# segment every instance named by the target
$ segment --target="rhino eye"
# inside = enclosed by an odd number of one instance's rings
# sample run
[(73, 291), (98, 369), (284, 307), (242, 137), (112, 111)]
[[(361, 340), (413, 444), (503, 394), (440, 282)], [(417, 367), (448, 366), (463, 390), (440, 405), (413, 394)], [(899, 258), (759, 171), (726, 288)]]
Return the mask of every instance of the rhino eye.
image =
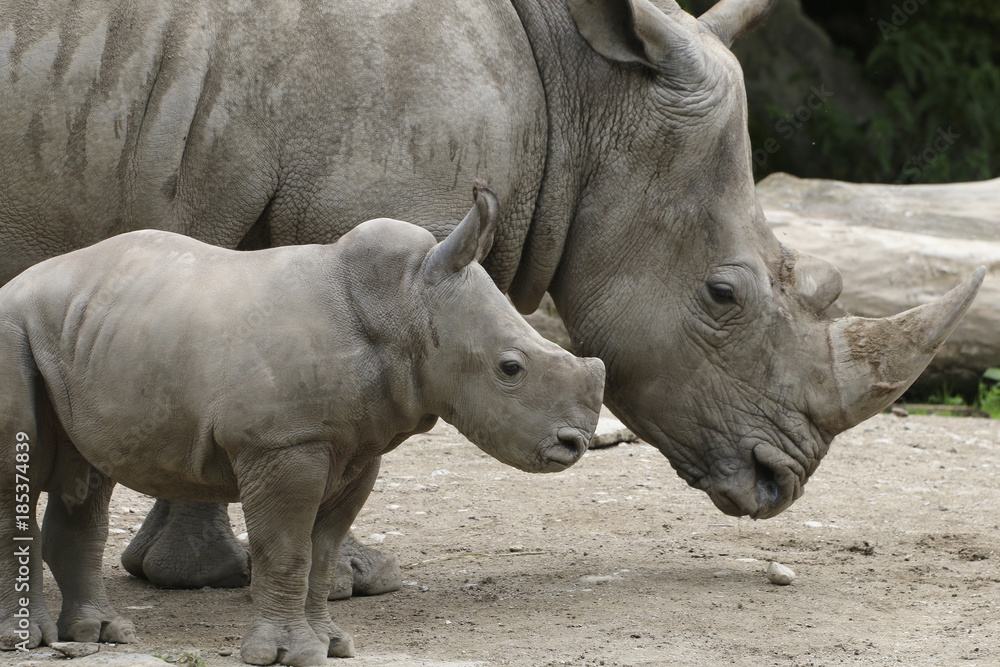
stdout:
[(710, 294), (714, 301), (721, 304), (731, 304), (735, 302), (734, 290), (730, 285), (723, 283), (716, 283), (714, 284), (709, 284), (708, 287)]
[(505, 361), (500, 364), (500, 370), (509, 377), (512, 377), (518, 374), (522, 369), (521, 365), (516, 361)]

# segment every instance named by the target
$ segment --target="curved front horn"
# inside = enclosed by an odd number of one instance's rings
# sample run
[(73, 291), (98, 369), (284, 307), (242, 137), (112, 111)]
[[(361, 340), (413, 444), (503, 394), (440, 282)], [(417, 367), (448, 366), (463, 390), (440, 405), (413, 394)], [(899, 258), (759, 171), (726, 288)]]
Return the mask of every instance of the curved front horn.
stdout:
[(776, 4), (776, 0), (721, 0), (699, 17), (699, 21), (708, 27), (728, 48), (738, 37), (761, 24)]
[(901, 395), (920, 374), (961, 319), (976, 295), (985, 275), (985, 267), (980, 267), (962, 283), (936, 300), (891, 317), (879, 318), (844, 317), (831, 323), (828, 329), (828, 337), (839, 405), (831, 406), (827, 414), (813, 414), (814, 420), (823, 430), (832, 435), (843, 431), (880, 412)]

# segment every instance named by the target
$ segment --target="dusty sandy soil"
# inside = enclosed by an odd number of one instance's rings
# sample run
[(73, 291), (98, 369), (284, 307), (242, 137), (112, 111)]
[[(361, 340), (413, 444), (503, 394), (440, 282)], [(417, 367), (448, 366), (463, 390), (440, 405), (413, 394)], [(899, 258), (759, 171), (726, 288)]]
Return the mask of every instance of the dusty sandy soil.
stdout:
[[(356, 524), (357, 534), (399, 556), (407, 583), (398, 594), (330, 603), (335, 620), (355, 635), (358, 657), (352, 665), (789, 665), (892, 664), (917, 665), (1000, 664), (1000, 421), (881, 415), (838, 438), (800, 501), (779, 517), (758, 523), (721, 516), (704, 495), (685, 486), (657, 451), (643, 443), (593, 451), (569, 472), (535, 477), (505, 467), (481, 453), (445, 424), (407, 443), (385, 459), (380, 480)], [(105, 562), (111, 598), (137, 625), (142, 641), (123, 650), (174, 655), (198, 649), (210, 665), (237, 665), (240, 640), (250, 615), (248, 590), (163, 591), (128, 576), (119, 565), (120, 555), (152, 501), (119, 486), (112, 501), (113, 527)], [(788, 565), (798, 574), (791, 587), (768, 584), (763, 571), (772, 559)], [(47, 578), (49, 605), (58, 610), (58, 592)], [(232, 508), (235, 529), (242, 530), (238, 506)], [(7, 653), (0, 662), (23, 660)], [(47, 648), (31, 656), (45, 659)]]

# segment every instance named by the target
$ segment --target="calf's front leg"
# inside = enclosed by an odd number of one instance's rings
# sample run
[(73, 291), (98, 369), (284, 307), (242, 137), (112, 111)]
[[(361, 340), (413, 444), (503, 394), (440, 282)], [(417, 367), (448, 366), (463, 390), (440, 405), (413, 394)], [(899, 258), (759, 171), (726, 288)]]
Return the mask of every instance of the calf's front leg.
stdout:
[(296, 667), (324, 664), (328, 651), (328, 638), (321, 639), (307, 620), (305, 611), (313, 553), (312, 534), (319, 507), (326, 495), (330, 466), (330, 449), (328, 443), (309, 443), (269, 451), (236, 453), (234, 465), (248, 531), (253, 570), (251, 592), (254, 608), (254, 619), (242, 643), (241, 651), (244, 662), (266, 666), (276, 661)]

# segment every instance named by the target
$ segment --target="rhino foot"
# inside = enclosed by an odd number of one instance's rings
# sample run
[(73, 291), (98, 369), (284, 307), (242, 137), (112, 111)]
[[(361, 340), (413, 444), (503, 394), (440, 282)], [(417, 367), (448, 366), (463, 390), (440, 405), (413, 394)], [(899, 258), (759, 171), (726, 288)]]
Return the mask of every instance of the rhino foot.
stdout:
[(402, 575), (397, 559), (393, 556), (359, 543), (352, 532), (348, 532), (341, 545), (338, 565), (335, 574), (335, 578), (328, 600), (343, 599), (351, 595), (362, 596), (378, 595), (399, 590), (402, 585)]
[(230, 529), (226, 504), (179, 501), (167, 501), (158, 499), (143, 523), (140, 530), (122, 555), (122, 564), (129, 573), (159, 586), (168, 588), (239, 587), (248, 585), (250, 578), (249, 552), (246, 546), (238, 541)]
[[(122, 555), (122, 564), (130, 574), (165, 588), (240, 587), (249, 584), (251, 569), (249, 553), (246, 544), (237, 540), (230, 529), (226, 504), (157, 500), (135, 537)], [(398, 591), (402, 584), (402, 575), (395, 557), (359, 543), (349, 532), (341, 545), (340, 558), (329, 600), (344, 599), (352, 595), (366, 596)]]
[[(329, 640), (328, 657), (332, 657), (347, 658), (355, 656), (353, 637), (335, 624), (330, 623), (326, 638)], [(324, 635), (320, 635), (322, 640)]]
[(58, 635), (62, 641), (83, 642), (132, 643), (137, 641), (133, 624), (110, 609), (86, 605), (80, 607), (64, 609), (58, 620)]
[(245, 663), (259, 665), (269, 665), (276, 662), (295, 667), (302, 667), (325, 664), (330, 649), (325, 641), (321, 640), (307, 623), (290, 624), (281, 626), (262, 620), (254, 622), (244, 639), (241, 648), (241, 657)]
[[(26, 648), (31, 649), (58, 641), (58, 630), (56, 624), (52, 621), (47, 608), (43, 605), (32, 605), (28, 607), (28, 628), (21, 627), (22, 618), (15, 617), (12, 613), (4, 616), (0, 624), (0, 650), (14, 650), (20, 645)], [(24, 632), (28, 632), (25, 639)]]
[(327, 600), (332, 601), (346, 599), (352, 596), (354, 584), (354, 572), (348, 559), (343, 558), (339, 559), (335, 568), (333, 582)]

